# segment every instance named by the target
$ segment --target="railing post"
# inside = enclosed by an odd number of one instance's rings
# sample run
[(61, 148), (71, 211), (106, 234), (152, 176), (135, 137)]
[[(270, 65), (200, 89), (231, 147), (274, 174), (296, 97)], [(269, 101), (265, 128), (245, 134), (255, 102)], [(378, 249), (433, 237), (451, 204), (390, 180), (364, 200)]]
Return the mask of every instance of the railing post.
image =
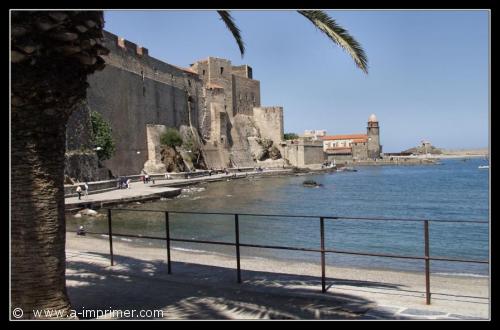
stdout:
[(108, 209), (108, 232), (110, 251), (110, 256), (111, 266), (115, 265), (114, 264), (113, 251), (112, 230), (112, 222), (111, 209)]
[(167, 255), (167, 260), (168, 274), (171, 274), (171, 263), (170, 244), (170, 237), (169, 218), (169, 212), (165, 212), (165, 225), (166, 235)]
[(237, 268), (237, 282), (240, 283), (241, 283), (241, 276), (240, 261), (240, 257), (239, 228), (239, 221), (238, 214), (235, 214), (235, 238), (236, 248)]
[(430, 259), (429, 252), (429, 221), (425, 219), (424, 224), (424, 238), (425, 260), (425, 271), (426, 293), (426, 304), (429, 305), (431, 304), (430, 280), (430, 262), (429, 257)]
[(322, 285), (322, 293), (325, 293), (326, 291), (325, 269), (325, 252), (324, 231), (324, 218), (320, 216), (320, 228), (321, 248), (321, 269), (322, 273), (321, 277)]

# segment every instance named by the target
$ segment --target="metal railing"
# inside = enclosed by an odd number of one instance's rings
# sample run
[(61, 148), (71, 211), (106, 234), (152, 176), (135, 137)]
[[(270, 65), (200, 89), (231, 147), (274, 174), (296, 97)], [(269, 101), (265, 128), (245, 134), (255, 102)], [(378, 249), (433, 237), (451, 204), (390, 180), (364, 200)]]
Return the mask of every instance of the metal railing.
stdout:
[[(322, 292), (326, 293), (326, 263), (325, 259), (327, 253), (389, 258), (402, 259), (423, 260), (425, 267), (425, 290), (426, 304), (431, 304), (430, 275), (430, 260), (453, 262), (483, 264), (489, 264), (488, 260), (463, 259), (443, 257), (430, 257), (429, 226), (429, 222), (450, 223), (463, 223), (488, 224), (488, 221), (465, 220), (437, 220), (389, 218), (365, 217), (331, 216), (287, 215), (277, 214), (263, 214), (211, 212), (171, 211), (140, 209), (131, 209), (109, 208), (107, 210), (109, 246), (111, 266), (114, 266), (113, 243), (113, 236), (159, 240), (166, 240), (168, 274), (172, 274), (171, 259), (171, 242), (182, 242), (234, 246), (235, 248), (236, 260), (237, 282), (242, 283), (241, 277), (240, 256), (240, 247), (289, 250), (293, 251), (314, 252), (320, 253), (321, 257), (321, 276)], [(424, 256), (415, 256), (391, 254), (366, 252), (359, 252), (335, 249), (329, 249), (325, 248), (325, 231), (324, 226), (325, 220), (349, 220), (382, 221), (423, 222), (424, 250)], [(319, 219), (320, 229), (320, 249), (275, 245), (249, 244), (240, 242), (239, 216), (266, 217), (299, 218), (312, 218)], [(229, 215), (234, 217), (235, 238), (234, 243), (229, 242), (202, 240), (174, 238), (170, 237), (170, 214), (192, 214)], [(112, 210), (119, 211), (142, 212), (157, 212), (164, 213), (165, 227), (165, 237), (160, 237), (143, 235), (121, 234), (113, 234), (112, 229)], [(103, 233), (86, 232), (90, 234), (107, 234)]]

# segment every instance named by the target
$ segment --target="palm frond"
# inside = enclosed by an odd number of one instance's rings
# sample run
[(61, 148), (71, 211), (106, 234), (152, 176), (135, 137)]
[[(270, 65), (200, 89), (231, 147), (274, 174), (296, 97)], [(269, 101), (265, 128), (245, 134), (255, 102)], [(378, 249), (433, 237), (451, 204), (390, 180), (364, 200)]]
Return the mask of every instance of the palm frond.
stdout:
[(244, 56), (245, 48), (244, 43), (241, 37), (239, 28), (236, 25), (229, 11), (218, 10), (217, 12), (226, 25), (227, 28), (229, 29), (238, 45), (242, 58)]
[(368, 61), (364, 51), (360, 44), (343, 28), (337, 24), (335, 20), (328, 16), (328, 14), (320, 10), (298, 10), (299, 14), (303, 15), (308, 19), (319, 29), (328, 36), (331, 40), (342, 48), (352, 57), (355, 62), (356, 66), (366, 73), (368, 73)]

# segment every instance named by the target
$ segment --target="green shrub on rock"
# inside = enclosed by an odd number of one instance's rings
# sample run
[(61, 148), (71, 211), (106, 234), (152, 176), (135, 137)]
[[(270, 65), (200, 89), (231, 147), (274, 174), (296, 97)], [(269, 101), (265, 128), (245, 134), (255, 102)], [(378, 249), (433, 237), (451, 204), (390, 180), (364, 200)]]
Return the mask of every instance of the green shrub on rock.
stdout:
[(112, 157), (114, 153), (116, 148), (112, 136), (112, 130), (110, 124), (103, 118), (101, 114), (93, 110), (91, 113), (92, 137), (92, 142), (95, 148), (99, 161), (103, 161)]
[(182, 145), (183, 141), (183, 140), (178, 130), (174, 128), (167, 128), (167, 129), (160, 137), (160, 143), (168, 146), (174, 148)]

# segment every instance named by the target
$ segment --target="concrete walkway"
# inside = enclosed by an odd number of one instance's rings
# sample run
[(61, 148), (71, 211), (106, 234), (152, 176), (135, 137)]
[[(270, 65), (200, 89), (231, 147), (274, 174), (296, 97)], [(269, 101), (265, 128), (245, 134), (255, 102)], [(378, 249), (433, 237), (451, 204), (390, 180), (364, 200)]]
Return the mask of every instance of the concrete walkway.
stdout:
[[(371, 280), (358, 280), (352, 272), (348, 280), (337, 277), (332, 269), (328, 270), (330, 284), (325, 295), (320, 290), (320, 280), (317, 275), (298, 274), (298, 270), (308, 266), (297, 264), (296, 270), (277, 261), (258, 259), (242, 259), (243, 284), (236, 283), (234, 259), (202, 253), (198, 254), (174, 251), (171, 276), (167, 273), (166, 254), (165, 249), (140, 248), (114, 239), (115, 265), (110, 267), (108, 240), (88, 237), (78, 237), (71, 233), (67, 238), (66, 257), (67, 265), (66, 274), (68, 291), (74, 310), (88, 309), (141, 310), (147, 309), (163, 311), (162, 319), (292, 319), (407, 320), (413, 319), (434, 320), (487, 320), (488, 299), (466, 298), (470, 290), (483, 296), (482, 288), (463, 286), (458, 279), (447, 279), (457, 285), (463, 296), (453, 294), (440, 297), (437, 293), (431, 306), (423, 304), (423, 296), (407, 287)], [(434, 280), (434, 285), (442, 291), (445, 283)], [(264, 266), (252, 270), (250, 266), (265, 262)], [(386, 281), (397, 280), (392, 277), (380, 273)], [(405, 274), (405, 281), (412, 281)]]
[(229, 180), (244, 178), (250, 176), (256, 176), (279, 175), (289, 174), (291, 170), (270, 170), (262, 172), (247, 172), (224, 174), (218, 174), (210, 176), (204, 176), (185, 179), (171, 179), (155, 180), (155, 184), (149, 183), (145, 184), (141, 182), (132, 182), (129, 189), (120, 189), (84, 196), (79, 201), (78, 197), (71, 197), (65, 198), (66, 211), (70, 211), (85, 208), (97, 208), (119, 204), (138, 201), (144, 201), (154, 199), (175, 197), (181, 193), (181, 189), (176, 187), (186, 186), (199, 183)]
[(155, 199), (163, 197), (168, 198), (175, 197), (181, 193), (181, 189), (177, 188), (163, 187), (155, 187), (151, 185), (136, 182), (130, 184), (130, 189), (118, 189), (101, 193), (84, 196), (79, 201), (78, 197), (71, 197), (65, 198), (66, 211), (74, 210), (84, 208), (97, 208), (122, 203), (137, 201), (142, 201), (151, 199)]

